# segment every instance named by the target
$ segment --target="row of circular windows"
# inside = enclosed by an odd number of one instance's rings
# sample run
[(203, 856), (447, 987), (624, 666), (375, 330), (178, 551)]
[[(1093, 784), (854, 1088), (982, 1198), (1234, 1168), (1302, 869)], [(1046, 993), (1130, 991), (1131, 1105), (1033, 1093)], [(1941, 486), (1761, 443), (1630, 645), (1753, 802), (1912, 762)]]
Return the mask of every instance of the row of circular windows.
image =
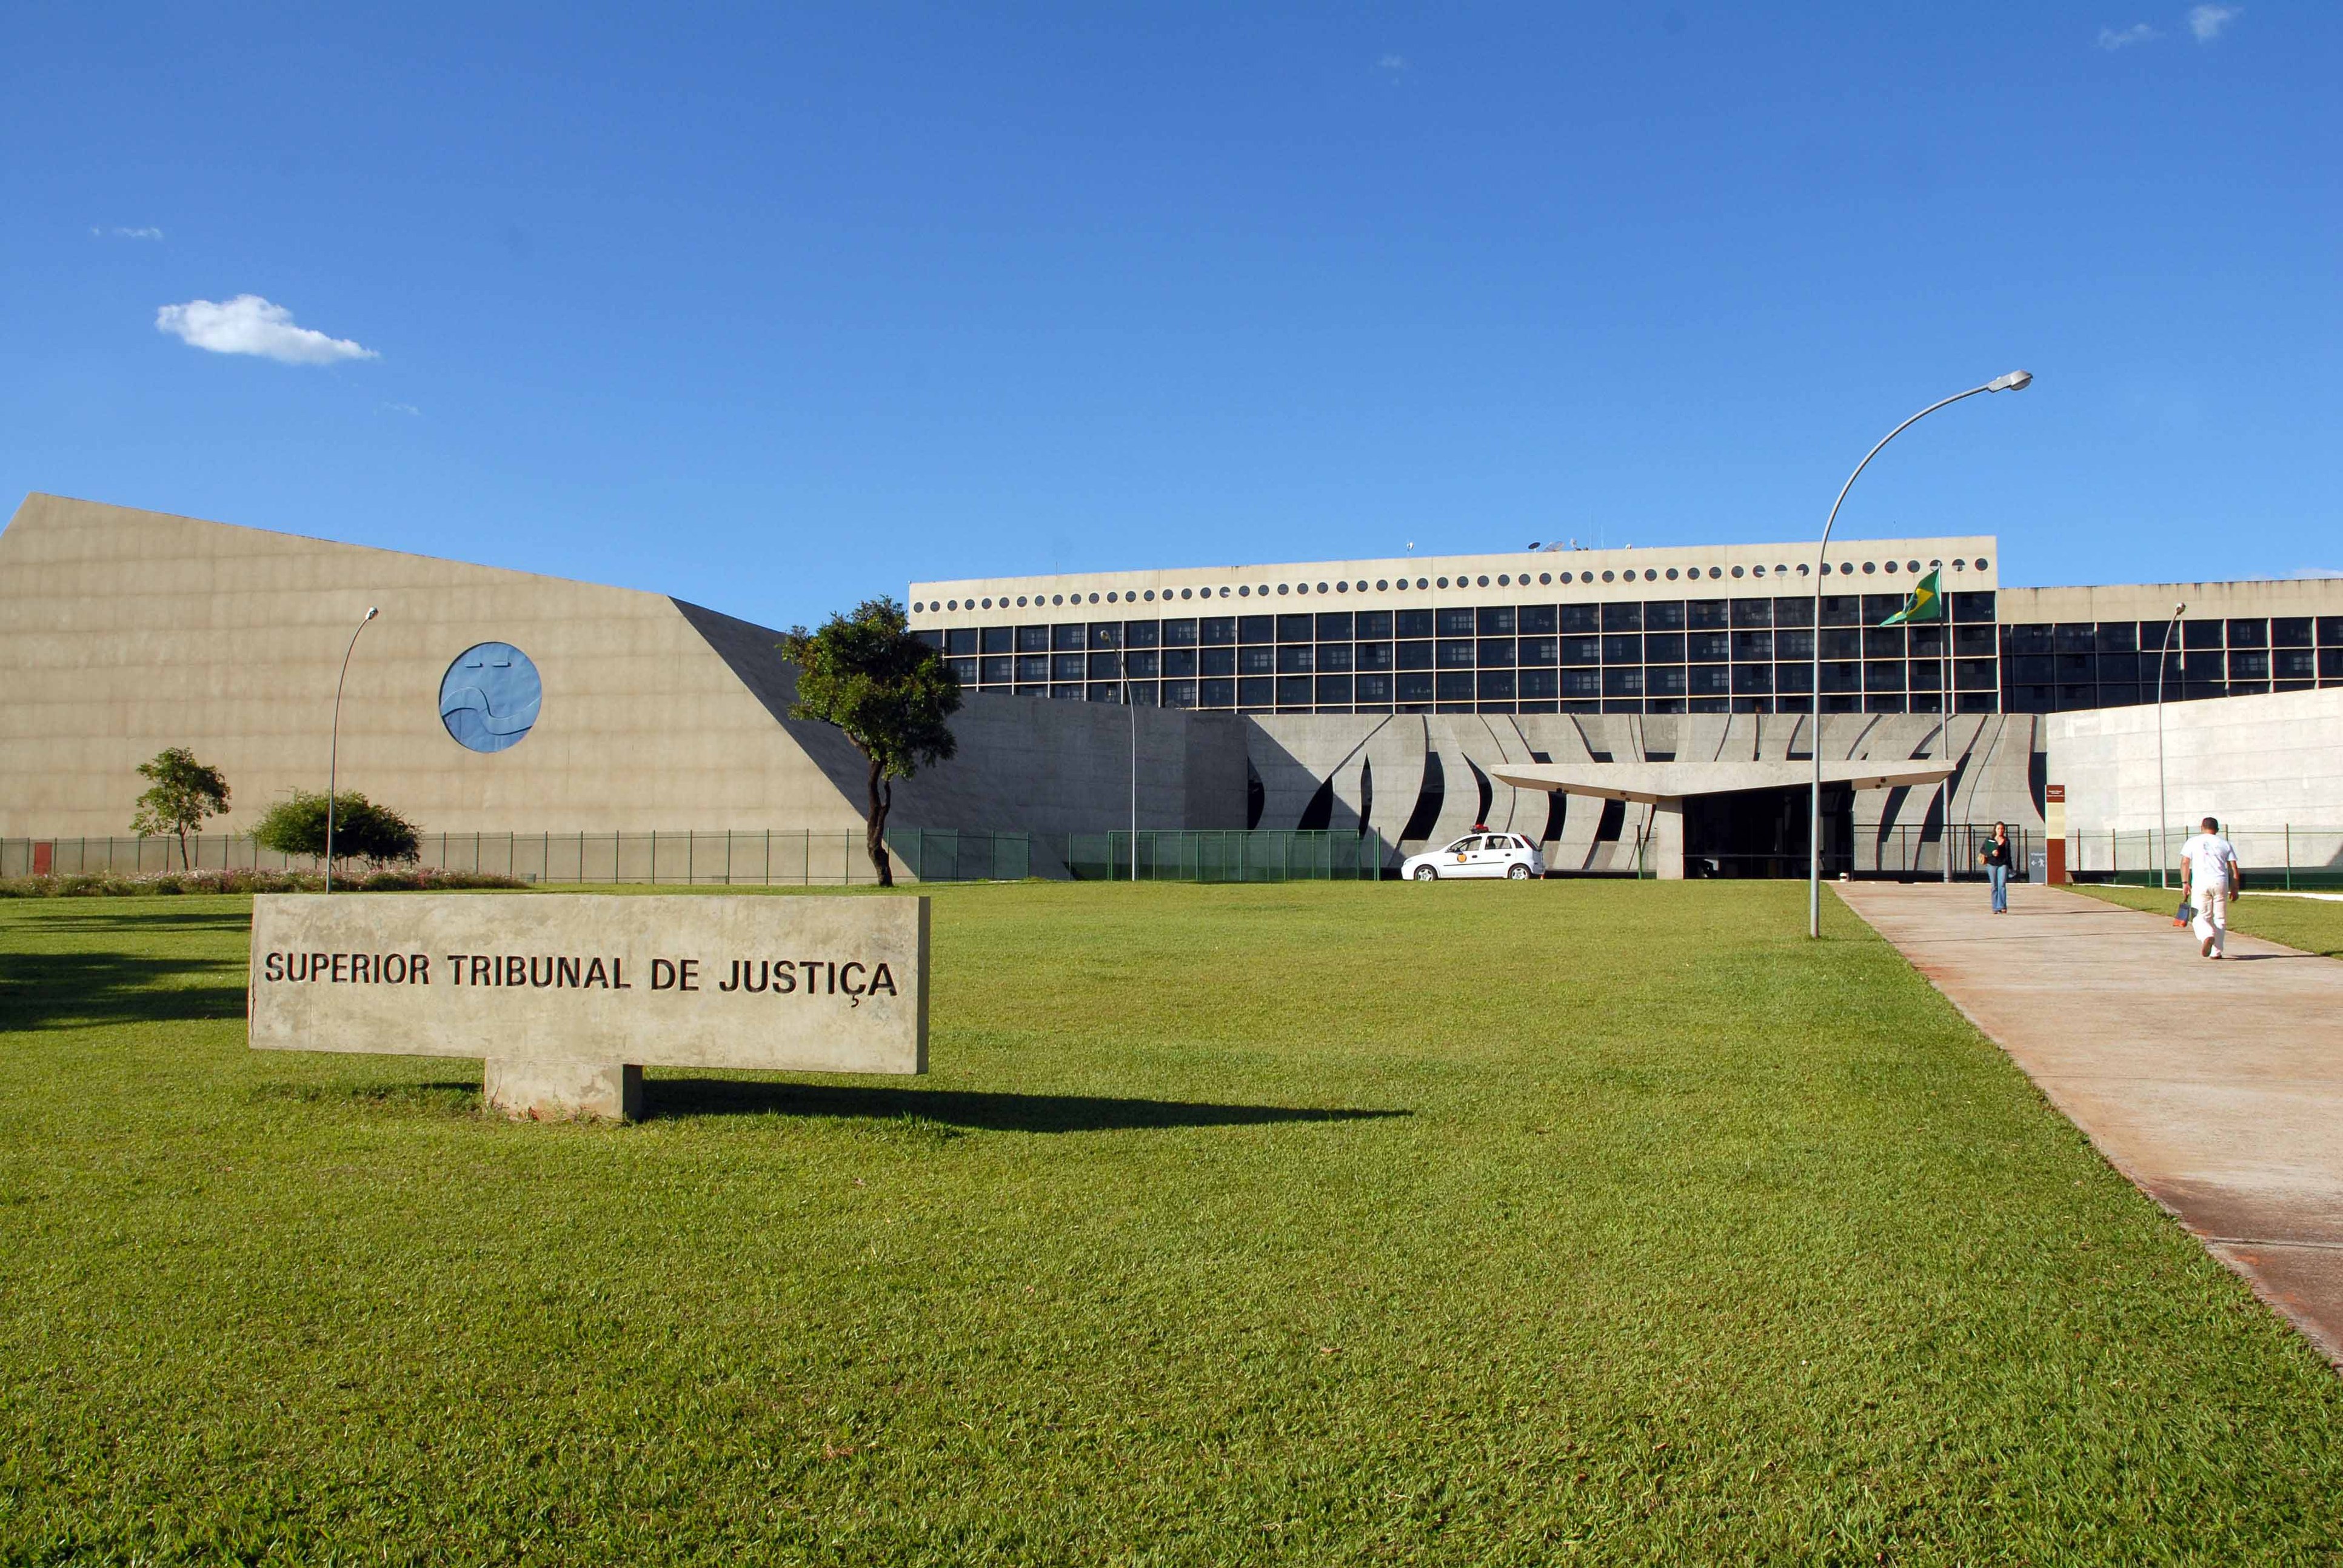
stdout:
[[(1273, 589), (1265, 583), (1256, 588), (1252, 585), (1179, 589), (1176, 598), (1182, 601), (1195, 598), (1270, 597)], [(1071, 594), (1017, 596), (1013, 607), (1101, 603), (1101, 593)], [(980, 599), (914, 602), (911, 607), (912, 613), (997, 608), (994, 598)], [(1644, 568), (1640, 579), (1647, 582), (1702, 579), (1704, 568)], [(1859, 568), (1865, 574), (1909, 572), (1917, 574), (1925, 568), (1917, 559), (1900, 564), (1893, 559), (1881, 563), (1865, 560)], [(1314, 591), (1320, 595), (1370, 592), (1370, 583), (1363, 578), (1354, 584), (1342, 581), (1316, 583)], [(1105, 592), (1104, 603), (1154, 601), (1160, 597), (1155, 589), (1140, 592)], [(1729, 569), (1731, 578), (1766, 578), (1769, 568), (1762, 564), (1747, 568), (1736, 565)], [(1531, 575), (1501, 573), (1494, 578), (1494, 587), (1530, 586)], [(1412, 585), (1415, 589), (1451, 588), (1452, 579), (1445, 576), (1435, 578), (1416, 578)], [(1409, 589), (1408, 579), (1378, 579), (1372, 584), (1373, 591), (1383, 592)], [(1620, 573), (1605, 569), (1599, 574), (1601, 582), (1638, 581), (1637, 571), (1631, 569)], [(1277, 584), (1273, 591), (1279, 597), (1292, 593), (1308, 596), (1314, 588), (1306, 582), (1299, 584)], [(1484, 574), (1473, 579), (1460, 576), (1453, 579), (1454, 588), (1492, 587), (1492, 578)], [(1705, 578), (1718, 580), (1728, 575), (1725, 568), (1706, 567)], [(1558, 575), (1544, 571), (1536, 577), (1537, 585), (1553, 586)], [(1835, 568), (1839, 573), (1852, 575), (1858, 569), (1853, 562), (1841, 562)], [(1579, 582), (1594, 583), (1598, 574), (1590, 571), (1574, 574)], [(1775, 576), (1791, 576), (1794, 568), (1778, 564), (1770, 569)], [(1969, 569), (1971, 561), (1957, 558), (1949, 564), (1956, 570)], [(1574, 581), (1574, 573), (1566, 570), (1558, 574), (1560, 583), (1567, 586)], [(1795, 568), (1796, 577), (1810, 576), (1810, 568), (1803, 562)], [(1980, 557), (1974, 561), (1976, 570), (1988, 569), (1988, 559)], [(1161, 598), (1168, 603), (1175, 598), (1172, 589), (1161, 590)], [(1011, 608), (1011, 601), (1004, 595), (998, 599), (998, 608)], [(1930, 561), (1930, 568), (1946, 565), (1941, 561)], [(1823, 571), (1827, 576), (1833, 568), (1825, 563)]]

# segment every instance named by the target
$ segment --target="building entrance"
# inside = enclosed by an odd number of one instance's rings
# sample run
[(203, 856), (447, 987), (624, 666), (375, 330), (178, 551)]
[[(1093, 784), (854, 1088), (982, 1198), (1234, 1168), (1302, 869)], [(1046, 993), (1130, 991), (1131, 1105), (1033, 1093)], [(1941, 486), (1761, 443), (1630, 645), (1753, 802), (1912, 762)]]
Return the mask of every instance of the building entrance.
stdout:
[[(1691, 796), (1684, 800), (1684, 875), (1688, 878), (1803, 878), (1809, 872), (1809, 788), (1793, 787)], [(1853, 867), (1853, 789), (1826, 784), (1822, 793), (1823, 871), (1832, 877)]]

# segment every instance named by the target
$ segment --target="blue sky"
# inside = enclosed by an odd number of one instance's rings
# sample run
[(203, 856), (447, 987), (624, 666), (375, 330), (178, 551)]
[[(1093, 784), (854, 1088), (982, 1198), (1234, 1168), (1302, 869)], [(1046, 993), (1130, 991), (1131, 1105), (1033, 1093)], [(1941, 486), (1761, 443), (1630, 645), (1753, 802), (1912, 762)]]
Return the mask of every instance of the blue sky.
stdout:
[(2104, 5), (1882, 6), (744, 7), (733, 14), (625, 10), (20, 7), (6, 24), (0, 96), (0, 496), (38, 489), (656, 589), (783, 625), (923, 578), (1517, 548), (1534, 539), (1653, 545), (1807, 538), (1869, 443), (1925, 402), (2019, 366), (2040, 377), (2025, 394), (1969, 400), (1913, 429), (1865, 475), (1841, 519), (1845, 533), (1997, 531), (2007, 582), (2064, 583), (2340, 570), (2343, 6), (2109, 0)]

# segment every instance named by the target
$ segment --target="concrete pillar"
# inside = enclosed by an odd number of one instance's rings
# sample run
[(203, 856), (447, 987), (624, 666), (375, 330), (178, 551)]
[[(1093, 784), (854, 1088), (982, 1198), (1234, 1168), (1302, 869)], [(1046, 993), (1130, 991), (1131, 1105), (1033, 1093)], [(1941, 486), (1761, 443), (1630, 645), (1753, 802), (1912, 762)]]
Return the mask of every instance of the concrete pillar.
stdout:
[(1657, 879), (1684, 879), (1684, 801), (1680, 799), (1665, 799), (1652, 805), (1646, 849), (1647, 861)]
[(488, 1106), (514, 1119), (637, 1121), (641, 1110), (642, 1068), (638, 1065), (562, 1059), (538, 1060), (489, 1056), (483, 1065), (483, 1095)]

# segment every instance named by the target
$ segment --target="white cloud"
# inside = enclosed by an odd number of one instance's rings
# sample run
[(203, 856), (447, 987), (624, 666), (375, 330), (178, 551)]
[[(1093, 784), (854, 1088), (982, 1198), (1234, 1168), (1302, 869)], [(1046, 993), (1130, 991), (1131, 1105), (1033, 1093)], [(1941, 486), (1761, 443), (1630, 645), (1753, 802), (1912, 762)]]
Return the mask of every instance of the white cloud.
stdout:
[(196, 347), (217, 353), (255, 355), (289, 364), (317, 365), (378, 357), (378, 354), (351, 340), (333, 338), (321, 332), (295, 326), (290, 310), (250, 293), (220, 303), (201, 299), (159, 307), (155, 327)]
[(417, 407), (407, 403), (393, 402), (386, 402), (381, 405), (383, 410), (412, 417), (419, 417), (420, 410)]
[(2100, 49), (2112, 52), (2135, 45), (2154, 41), (2161, 36), (2160, 32), (2145, 23), (2139, 23), (2120, 30), (2102, 26), (2097, 36), (2097, 46)]
[(2188, 13), (2187, 21), (2193, 35), (2200, 43), (2212, 41), (2219, 35), (2230, 21), (2242, 13), (2243, 6), (2204, 4), (2194, 6)]
[(1408, 62), (1403, 55), (1393, 53), (1384, 55), (1378, 60), (1378, 67), (1383, 71), (1395, 74), (1405, 71), (1408, 67)]
[(93, 226), (89, 232), (93, 237), (109, 237), (127, 239), (162, 241), (165, 234), (159, 227), (146, 226), (136, 227), (116, 226), (109, 230)]
[(2289, 575), (2293, 579), (2305, 580), (2343, 578), (2343, 568), (2309, 567), (2298, 569)]

